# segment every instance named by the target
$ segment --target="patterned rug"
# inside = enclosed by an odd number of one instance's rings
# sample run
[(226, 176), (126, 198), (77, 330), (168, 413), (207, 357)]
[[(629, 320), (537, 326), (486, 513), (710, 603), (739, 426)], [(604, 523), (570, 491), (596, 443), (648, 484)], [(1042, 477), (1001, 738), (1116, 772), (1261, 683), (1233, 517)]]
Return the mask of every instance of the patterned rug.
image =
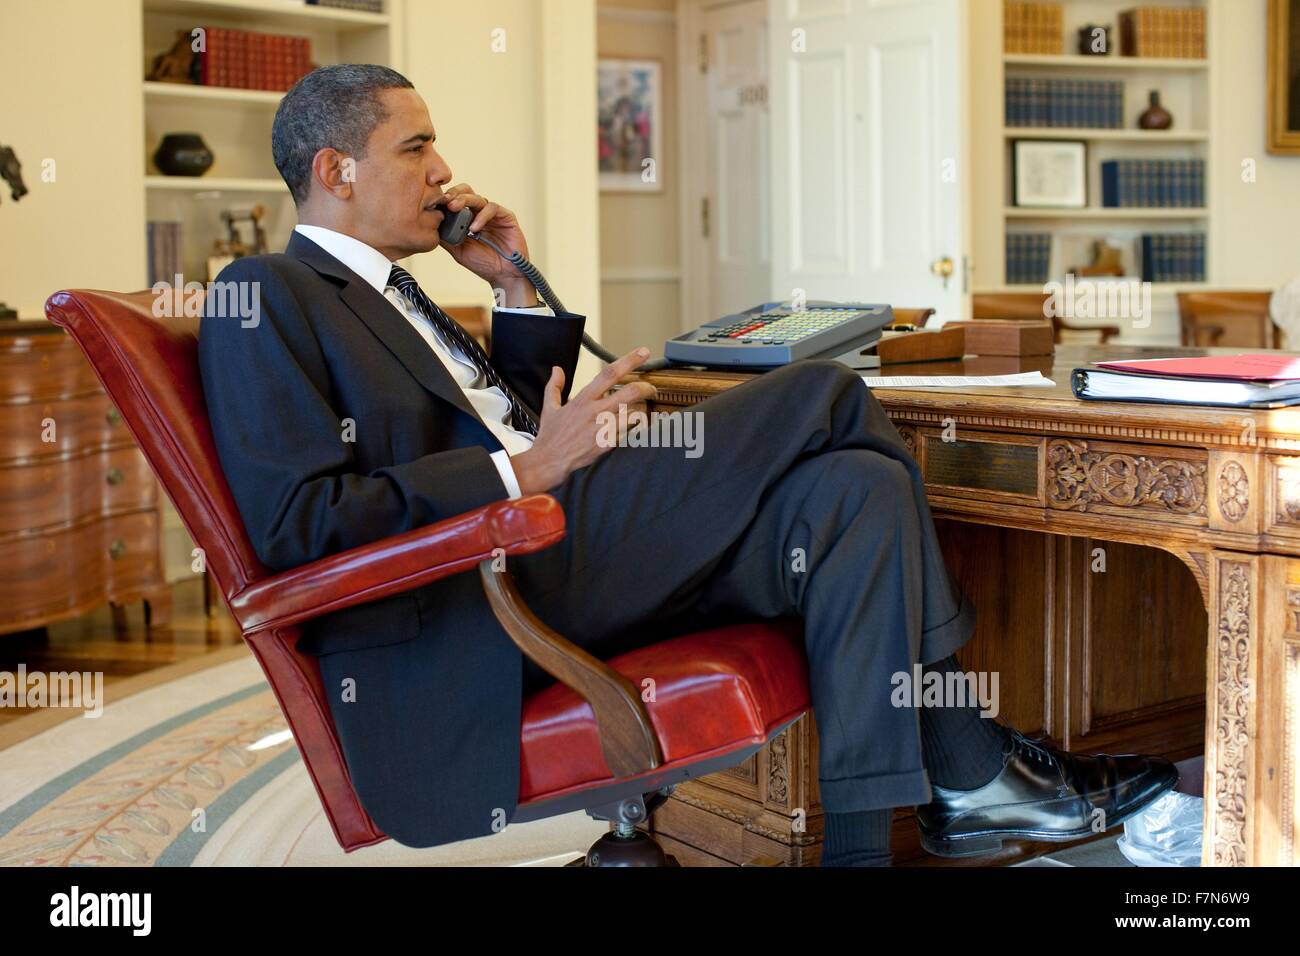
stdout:
[(581, 813), (509, 826), (499, 834), (440, 847), (416, 850), (389, 841), (347, 855), (338, 847), (284, 719), (254, 660), (244, 653), (238, 659), (169, 680), (107, 705), (99, 718), (72, 717), (0, 751), (0, 866), (402, 865), (562, 865), (583, 852), (607, 827)]

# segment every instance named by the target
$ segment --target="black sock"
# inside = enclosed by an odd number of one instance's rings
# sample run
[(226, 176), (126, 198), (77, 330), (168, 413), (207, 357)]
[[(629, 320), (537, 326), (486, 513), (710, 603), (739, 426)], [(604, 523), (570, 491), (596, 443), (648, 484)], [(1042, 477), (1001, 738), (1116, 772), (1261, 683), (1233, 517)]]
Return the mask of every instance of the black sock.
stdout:
[[(980, 717), (981, 704), (972, 701), (966, 707), (946, 706), (922, 708), (920, 718), (923, 758), (931, 783), (948, 789), (969, 790), (984, 786), (1002, 771), (1011, 736), (993, 718)], [(924, 666), (922, 674), (963, 672), (954, 655)]]
[(883, 809), (844, 813), (826, 813), (824, 819), (824, 839), (820, 866), (890, 866), (892, 859), (890, 851), (890, 832), (892, 809)]

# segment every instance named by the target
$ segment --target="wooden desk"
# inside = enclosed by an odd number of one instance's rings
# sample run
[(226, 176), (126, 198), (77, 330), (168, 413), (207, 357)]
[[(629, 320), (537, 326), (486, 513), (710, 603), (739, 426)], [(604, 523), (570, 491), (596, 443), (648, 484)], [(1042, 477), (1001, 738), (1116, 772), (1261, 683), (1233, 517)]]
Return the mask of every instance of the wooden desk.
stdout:
[[(986, 374), (1041, 369), (1055, 387), (876, 391), (921, 466), (949, 565), (980, 613), (977, 634), (959, 654), (964, 668), (1000, 673), (1002, 720), (1070, 749), (1157, 752), (1176, 760), (1204, 751), (1205, 865), (1293, 865), (1300, 784), (1300, 408), (1258, 411), (1192, 406), (1081, 402), (1070, 394), (1069, 370), (1105, 358), (1229, 353), (1237, 350), (1060, 345), (1054, 358), (992, 358), (886, 367), (884, 374)], [(727, 865), (765, 856), (807, 866), (819, 855), (821, 813), (816, 794), (816, 733), (806, 717), (743, 766), (683, 785), (655, 815), (655, 831), (683, 863)], [(645, 375), (659, 390), (655, 411), (686, 407), (750, 378), (740, 373), (676, 370)], [(911, 810), (895, 813), (895, 860), (938, 863), (917, 847)], [(1000, 860), (1017, 858), (1043, 848), (1009, 843)]]

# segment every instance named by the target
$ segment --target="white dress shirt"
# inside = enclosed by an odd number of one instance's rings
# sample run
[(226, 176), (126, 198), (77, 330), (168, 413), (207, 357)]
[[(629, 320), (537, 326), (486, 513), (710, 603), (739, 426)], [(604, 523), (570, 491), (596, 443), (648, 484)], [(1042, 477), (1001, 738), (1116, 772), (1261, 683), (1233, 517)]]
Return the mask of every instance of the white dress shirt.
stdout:
[[(321, 226), (300, 224), (294, 228), (339, 260), (378, 291), (406, 318), (434, 352), (460, 387), (482, 421), (502, 444), (503, 449), (490, 454), (511, 499), (521, 497), (521, 491), (509, 457), (532, 447), (535, 437), (510, 425), (510, 401), (499, 388), (488, 383), (486, 377), (458, 345), (447, 340), (439, 329), (419, 313), (414, 306), (396, 287), (388, 285), (393, 262), (381, 252), (353, 237)], [(545, 316), (555, 314), (547, 305), (529, 308), (501, 309)]]

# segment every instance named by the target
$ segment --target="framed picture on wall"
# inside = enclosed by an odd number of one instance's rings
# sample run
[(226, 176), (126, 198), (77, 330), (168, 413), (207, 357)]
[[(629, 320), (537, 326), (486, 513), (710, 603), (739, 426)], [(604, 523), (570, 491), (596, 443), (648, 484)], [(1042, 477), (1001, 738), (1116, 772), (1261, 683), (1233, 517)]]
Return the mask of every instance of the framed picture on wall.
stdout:
[(1268, 85), (1269, 134), (1268, 149), (1271, 154), (1300, 155), (1300, 0), (1269, 0), (1268, 44), (1269, 48)]
[(635, 191), (656, 192), (662, 190), (663, 124), (662, 117), (663, 89), (661, 64), (657, 61), (644, 59), (600, 58), (598, 62), (598, 124), (599, 182), (601, 191)]
[(1084, 208), (1087, 203), (1087, 146), (1082, 141), (1016, 140), (1013, 144), (1013, 170), (1014, 206), (1021, 207), (1062, 208)]

